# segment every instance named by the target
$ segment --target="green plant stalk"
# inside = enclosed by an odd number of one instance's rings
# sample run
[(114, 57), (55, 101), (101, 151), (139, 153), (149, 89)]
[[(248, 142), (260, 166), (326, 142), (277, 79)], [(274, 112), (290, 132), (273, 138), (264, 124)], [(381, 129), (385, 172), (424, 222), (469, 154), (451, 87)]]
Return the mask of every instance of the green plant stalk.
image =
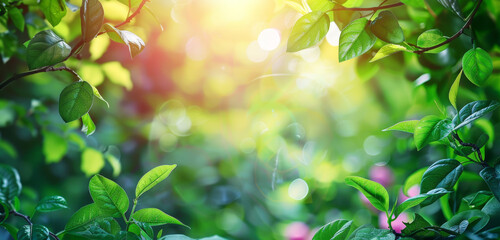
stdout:
[(135, 198), (133, 202), (133, 205), (131, 213), (130, 213), (128, 221), (126, 221), (127, 225), (126, 230), (128, 231), (130, 225), (132, 221), (132, 215), (134, 214), (136, 206), (137, 206), (137, 198)]

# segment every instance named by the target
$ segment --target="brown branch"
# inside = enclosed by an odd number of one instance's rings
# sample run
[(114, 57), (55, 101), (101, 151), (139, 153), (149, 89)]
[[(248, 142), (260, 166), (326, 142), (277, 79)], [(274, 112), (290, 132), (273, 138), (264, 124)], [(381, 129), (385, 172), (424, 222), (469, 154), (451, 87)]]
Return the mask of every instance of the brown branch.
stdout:
[(47, 67), (43, 67), (32, 70), (15, 75), (5, 81), (3, 81), (0, 85), (0, 90), (4, 89), (5, 87), (16, 80), (20, 79), (27, 76), (39, 73), (45, 72), (62, 71), (66, 71), (79, 78), (78, 74), (73, 70), (65, 66), (61, 67), (45, 66)]
[(399, 2), (397, 3), (391, 4), (383, 6), (371, 7), (363, 8), (359, 7), (353, 8), (334, 8), (327, 11), (374, 11), (378, 10), (391, 8), (405, 5), (401, 2)]
[[(33, 226), (33, 224), (30, 218), (29, 217), (14, 210), (11, 210), (10, 213), (11, 214), (18, 217), (23, 218), (30, 226), (31, 229)], [(53, 233), (49, 231), (49, 235), (56, 240), (59, 240), (59, 238)]]
[(480, 6), (483, 0), (479, 0), (478, 3), (467, 21), (459, 31), (449, 38), (441, 43), (430, 47), (424, 48), (414, 51), (414, 53), (421, 54), (428, 51), (438, 48), (445, 45), (449, 43), (457, 38), (462, 35), (465, 29), (470, 26), (475, 15), (479, 9)]

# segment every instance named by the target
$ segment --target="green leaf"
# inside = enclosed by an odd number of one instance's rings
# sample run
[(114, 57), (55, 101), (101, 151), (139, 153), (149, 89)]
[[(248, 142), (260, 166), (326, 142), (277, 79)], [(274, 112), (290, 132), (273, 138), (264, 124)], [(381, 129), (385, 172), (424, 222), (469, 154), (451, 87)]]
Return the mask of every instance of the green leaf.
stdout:
[(325, 239), (334, 240), (342, 240), (347, 238), (351, 232), (352, 228), (352, 221), (345, 220), (341, 219), (339, 219), (331, 222), (321, 227), (315, 234), (312, 240), (321, 240)]
[(376, 41), (376, 37), (372, 34), (368, 27), (368, 20), (364, 18), (360, 18), (353, 21), (342, 30), (339, 41), (339, 62), (345, 61), (361, 55), (365, 53), (372, 48)]
[(420, 120), (406, 120), (408, 121), (404, 121), (394, 124), (394, 125), (384, 129), (381, 131), (401, 131), (410, 133), (414, 133), (414, 131), (419, 121)]
[(317, 11), (308, 13), (298, 19), (293, 28), (287, 43), (287, 52), (294, 52), (308, 48), (313, 46), (322, 40), (326, 35), (329, 29), (330, 21), (328, 15), (321, 11)]
[(426, 8), (425, 3), (425, 1), (419, 0), (402, 0), (400, 1), (406, 5), (416, 8)]
[(81, 131), (85, 133), (88, 136), (94, 133), (96, 128), (96, 127), (89, 114), (87, 112), (86, 114), (82, 116), (82, 127)]
[(458, 0), (436, 0), (447, 9), (459, 17), (463, 19), (464, 19), (461, 9), (459, 5)]
[(34, 224), (32, 228), (33, 229), (30, 229), (30, 225), (26, 225), (22, 226), (17, 235), (17, 239), (20, 240), (49, 240), (49, 231), (45, 226), (37, 224)]
[(492, 60), (490, 56), (487, 52), (480, 48), (471, 49), (465, 53), (462, 59), (462, 64), (464, 73), (469, 80), (473, 83), (478, 86), (482, 86), (486, 81), (492, 73), (493, 69), (493, 64)]
[(371, 22), (371, 32), (377, 37), (383, 41), (390, 43), (402, 43), (405, 39), (403, 32), (401, 28), (395, 15), (391, 11), (385, 10), (380, 12), (378, 16), (375, 20)]
[[(457, 160), (451, 159), (445, 159), (437, 161), (433, 164), (426, 170), (424, 174), (420, 185), (421, 193), (426, 193), (434, 189), (439, 188), (443, 188), (449, 191), (452, 191), (455, 184), (458, 180), (463, 171), (463, 166)], [(432, 196), (421, 203), (421, 206), (426, 206), (436, 201), (440, 197)]]
[(452, 230), (455, 226), (459, 226), (466, 219), (469, 223), (473, 223), (467, 227), (470, 231), (474, 233), (477, 232), (487, 225), (489, 221), (490, 217), (485, 213), (480, 211), (481, 210), (468, 210), (456, 214), (448, 221), (442, 225), (440, 227)]
[(129, 200), (124, 190), (117, 184), (111, 180), (104, 177), (100, 175), (95, 175), (90, 181), (89, 186), (89, 190), (93, 200), (103, 213), (109, 216), (118, 217), (123, 216), (128, 209), (129, 205)]
[(39, 5), (41, 10), (44, 14), (46, 18), (53, 27), (54, 27), (60, 23), (61, 19), (65, 16), (67, 11), (65, 1), (61, 0), (40, 0), (40, 4)]
[(449, 98), (450, 102), (453, 106), (456, 110), (457, 109), (456, 102), (456, 100), (459, 88), (460, 80), (463, 70), (461, 70), (459, 74), (457, 76), (455, 80), (450, 89), (449, 94)]
[(91, 223), (98, 219), (100, 219), (104, 217), (104, 215), (100, 208), (98, 207), (96, 203), (92, 203), (85, 206), (81, 208), (71, 216), (65, 227), (65, 231), (68, 232), (86, 225)]
[(83, 0), (82, 5), (80, 9), (81, 29), (82, 33), (82, 38), (85, 42), (89, 42), (96, 37), (100, 30), (103, 24), (104, 18), (104, 13), (103, 8), (99, 0)]
[(43, 142), (42, 147), (45, 158), (46, 163), (56, 163), (58, 162), (66, 155), (68, 148), (67, 140), (59, 135), (55, 133), (48, 131), (44, 130), (43, 132), (42, 130), (43, 138)]
[(370, 228), (365, 228), (356, 232), (355, 237), (350, 239), (353, 240), (393, 240), (395, 239), (395, 235), (389, 230)]
[[(139, 6), (142, 1), (143, 0), (117, 0), (127, 6), (128, 6), (132, 8), (136, 8), (135, 7)], [(129, 4), (130, 2), (130, 6)]]
[(458, 114), (453, 120), (455, 126), (453, 130), (456, 130), (480, 118), (490, 112), (496, 109), (500, 104), (499, 102), (493, 101), (481, 100), (483, 101), (478, 101), (472, 102), (466, 105), (460, 110)]
[(403, 202), (399, 205), (397, 207), (395, 211), (394, 218), (396, 218), (403, 212), (422, 203), (424, 201), (430, 197), (438, 197), (438, 198), (450, 192), (443, 188), (439, 188), (431, 190), (425, 194), (421, 194), (414, 197), (409, 198)]
[(420, 120), (417, 124), (414, 133), (414, 140), (418, 151), (426, 145), (432, 142), (440, 140), (447, 137), (453, 130), (454, 124), (448, 119), (442, 119), (436, 116), (430, 115), (432, 116), (427, 116)]
[(29, 43), (27, 49), (27, 57), (26, 59), (30, 70), (46, 66), (50, 66), (61, 62), (66, 59), (69, 55), (71, 51), (71, 47), (62, 39), (58, 36), (51, 30), (45, 30), (37, 33)]
[(141, 238), (133, 233), (124, 231), (121, 231), (116, 235), (115, 240), (141, 240)]
[(422, 168), (411, 174), (406, 180), (403, 186), (403, 193), (407, 196), (409, 196), (408, 192), (410, 188), (416, 185), (419, 185), (422, 179), (423, 175), (427, 169), (427, 166), (426, 168)]
[(120, 30), (115, 28), (115, 27), (108, 23), (104, 24), (104, 28), (107, 32), (111, 39), (117, 42), (126, 44), (128, 47), (132, 58), (136, 56), (138, 54), (144, 49), (145, 45), (144, 41), (139, 37), (133, 33), (125, 30)]
[(387, 190), (380, 184), (376, 182), (370, 180), (355, 176), (352, 176), (345, 178), (345, 183), (357, 189), (363, 193), (374, 207), (380, 211), (387, 212), (389, 208), (389, 196)]
[(167, 224), (175, 224), (182, 225), (187, 227), (186, 225), (182, 223), (178, 220), (171, 216), (158, 209), (154, 208), (147, 208), (139, 210), (132, 215), (132, 218), (140, 222), (146, 223), (152, 226), (155, 226)]
[(120, 152), (120, 150), (115, 146), (108, 146), (108, 147), (105, 153), (104, 154), (105, 159), (109, 162), (113, 170), (113, 176), (115, 177), (119, 175), (121, 171)]
[(415, 232), (420, 230), (426, 227), (432, 226), (429, 222), (425, 220), (422, 216), (417, 213), (416, 212), (414, 220), (410, 223), (408, 223), (402, 222), (404, 223), (406, 227), (402, 231), (402, 233), (406, 235), (410, 235)]
[(107, 107), (109, 108), (110, 106), (108, 102), (102, 97), (97, 88), (91, 85), (93, 90), (94, 96), (96, 97), (105, 103), (106, 103)]
[(487, 167), (480, 171), (480, 175), (484, 180), (497, 200), (500, 201), (500, 165), (498, 165), (494, 168), (490, 167)]
[(38, 204), (36, 207), (36, 211), (41, 212), (49, 212), (56, 211), (56, 210), (68, 208), (66, 200), (61, 196), (47, 196), (49, 197), (44, 197)]
[(20, 30), (20, 31), (24, 31), (25, 24), (25, 20), (21, 10), (17, 8), (13, 7), (8, 10), (9, 19), (11, 19), (14, 24), (14, 26)]
[(479, 192), (471, 194), (463, 198), (463, 201), (466, 202), (469, 207), (470, 208), (474, 208), (482, 206), (488, 202), (493, 196), (492, 192), (486, 191), (479, 191)]
[(375, 55), (369, 62), (374, 62), (381, 59), (386, 57), (394, 53), (402, 51), (408, 52), (412, 52), (403, 46), (394, 44), (387, 44), (380, 48), (378, 52)]
[(14, 200), (14, 198), (18, 196), (21, 192), (22, 187), (19, 174), (17, 170), (8, 165), (0, 164), (0, 201), (4, 203), (8, 203)]
[(79, 81), (71, 84), (64, 88), (60, 95), (59, 102), (59, 111), (60, 115), (65, 122), (70, 122), (78, 119), (87, 113), (91, 109), (93, 102), (93, 91), (91, 85), (84, 81)]
[(123, 86), (128, 90), (131, 90), (133, 86), (129, 70), (125, 68), (118, 62), (107, 62), (101, 65), (103, 70), (110, 81), (116, 84)]
[(164, 165), (156, 167), (151, 170), (142, 176), (140, 180), (138, 182), (135, 193), (136, 198), (138, 198), (147, 191), (149, 190), (168, 177), (172, 171), (177, 165), (173, 164), (175, 165)]
[(100, 172), (100, 170), (104, 167), (105, 163), (103, 155), (101, 152), (96, 150), (92, 148), (87, 148), (82, 152), (81, 159), (81, 170), (85, 173), (87, 177), (91, 176)]
[(307, 0), (307, 4), (312, 11), (316, 11), (327, 12), (327, 14), (330, 20), (333, 20), (333, 11), (329, 11), (329, 10), (334, 8), (335, 4), (335, 3), (329, 0)]
[[(423, 48), (433, 47), (434, 46), (440, 44), (445, 41), (447, 40), (443, 35), (441, 31), (437, 29), (433, 29), (423, 32), (417, 39), (417, 46)], [(444, 45), (439, 47), (428, 51), (425, 52), (427, 53), (438, 53), (444, 50), (448, 47), (448, 43)]]

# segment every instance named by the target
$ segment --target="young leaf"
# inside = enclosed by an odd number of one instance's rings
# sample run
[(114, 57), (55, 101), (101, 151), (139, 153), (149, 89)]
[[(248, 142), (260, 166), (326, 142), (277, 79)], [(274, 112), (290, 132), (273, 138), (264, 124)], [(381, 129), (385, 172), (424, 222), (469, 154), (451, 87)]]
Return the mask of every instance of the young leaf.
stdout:
[(459, 74), (457, 76), (455, 80), (450, 89), (449, 94), (449, 98), (450, 102), (453, 106), (456, 110), (457, 109), (456, 104), (456, 100), (459, 88), (460, 80), (463, 70), (461, 70)]
[(93, 90), (94, 96), (101, 100), (102, 101), (106, 104), (108, 108), (110, 107), (109, 103), (103, 98), (97, 88), (91, 85)]
[(390, 43), (402, 43), (405, 39), (403, 32), (399, 24), (397, 19), (394, 14), (390, 11), (385, 10), (379, 13), (378, 17), (371, 23), (371, 32), (377, 37), (383, 41)]
[(89, 111), (92, 106), (93, 102), (93, 91), (91, 85), (84, 81), (79, 81), (71, 84), (64, 88), (60, 95), (59, 102), (59, 111), (60, 115), (65, 122), (70, 122), (78, 119)]
[(308, 13), (298, 19), (293, 28), (287, 43), (287, 52), (294, 52), (302, 50), (313, 46), (323, 39), (326, 35), (329, 29), (330, 20), (327, 14), (321, 11), (317, 11)]
[(0, 201), (4, 203), (8, 203), (14, 200), (14, 198), (18, 196), (21, 192), (22, 187), (19, 174), (17, 170), (8, 165), (0, 164)]
[(129, 205), (129, 200), (124, 190), (117, 184), (111, 180), (104, 177), (100, 175), (95, 175), (97, 176), (92, 177), (89, 184), (89, 190), (92, 197), (95, 203), (103, 213), (109, 216), (118, 217), (125, 214), (128, 209)]
[(25, 24), (25, 20), (21, 10), (19, 8), (13, 7), (8, 10), (9, 19), (11, 19), (14, 24), (14, 26), (20, 30), (20, 31), (24, 31)]
[(94, 133), (96, 128), (96, 127), (89, 114), (87, 112), (86, 114), (82, 116), (82, 127), (81, 131), (85, 133), (88, 136)]
[(65, 232), (68, 232), (94, 222), (96, 220), (104, 217), (103, 213), (97, 205), (96, 203), (92, 203), (84, 206), (79, 209), (78, 211), (74, 213), (66, 224), (65, 228)]
[(81, 169), (88, 177), (93, 175), (99, 173), (102, 168), (104, 167), (105, 163), (103, 155), (101, 152), (95, 149), (89, 147), (89, 148), (84, 149), (81, 156)]
[(397, 207), (395, 211), (394, 218), (396, 218), (403, 212), (409, 209), (418, 205), (428, 198), (433, 196), (438, 197), (440, 197), (450, 192), (443, 188), (439, 188), (431, 190), (425, 194), (421, 194), (414, 197), (409, 198), (403, 202), (399, 205)]
[(490, 101), (484, 100), (482, 101), (478, 101), (472, 102), (464, 106), (455, 117), (453, 120), (455, 126), (453, 130), (456, 130), (476, 120), (490, 112), (496, 109), (500, 104), (495, 101)]
[(423, 176), (424, 172), (428, 169), (426, 168), (422, 168), (418, 170), (410, 175), (406, 180), (403, 186), (403, 193), (407, 196), (409, 196), (408, 192), (410, 188), (416, 185), (419, 185)]
[(146, 223), (152, 226), (155, 226), (167, 224), (175, 224), (182, 225), (187, 227), (187, 226), (178, 220), (171, 216), (158, 209), (154, 208), (145, 208), (147, 209), (143, 209), (139, 210), (132, 215), (132, 218), (140, 222)]
[(353, 21), (342, 30), (339, 41), (339, 62), (345, 61), (361, 55), (365, 53), (372, 48), (376, 41), (376, 37), (372, 34), (367, 26), (368, 24), (368, 20), (364, 18), (360, 18)]
[(82, 39), (86, 42), (90, 42), (99, 32), (103, 24), (104, 18), (104, 13), (103, 8), (99, 0), (83, 0), (82, 5), (80, 9), (81, 27), (82, 35)]
[(500, 165), (498, 165), (494, 168), (490, 167), (487, 167), (480, 171), (480, 175), (484, 180), (497, 200), (500, 201)]
[(156, 167), (151, 170), (142, 176), (138, 183), (136, 187), (136, 195), (135, 193), (136, 198), (138, 198), (144, 193), (149, 190), (162, 181), (168, 177), (172, 171), (177, 165), (175, 164), (173, 165), (164, 165)]
[(493, 69), (493, 65), (492, 60), (490, 56), (487, 52), (480, 48), (471, 49), (465, 53), (462, 59), (462, 64), (464, 73), (469, 80), (473, 83), (478, 86), (482, 86), (486, 81), (492, 73)]
[(351, 232), (352, 228), (352, 221), (351, 221), (340, 219), (333, 221), (323, 226), (317, 231), (312, 240), (321, 240), (325, 239), (336, 240), (342, 240), (347, 238)]
[(457, 0), (436, 0), (447, 9), (459, 17), (463, 19), (464, 19), (464, 17), (462, 13), (461, 9)]
[(54, 27), (60, 23), (61, 19), (65, 16), (67, 11), (65, 1), (61, 0), (41, 0), (39, 5), (41, 10), (44, 14), (46, 18), (53, 27)]
[(467, 222), (472, 222), (476, 220), (475, 224), (472, 224), (468, 226), (469, 230), (474, 233), (477, 232), (487, 225), (489, 221), (490, 217), (485, 213), (479, 210), (468, 210), (459, 213), (454, 216), (448, 221), (442, 225), (441, 226), (442, 228), (451, 229), (455, 226), (457, 226), (465, 220), (469, 221)]
[[(437, 161), (433, 164), (426, 170), (424, 174), (420, 185), (421, 193), (426, 193), (434, 189), (439, 188), (443, 188), (449, 191), (452, 191), (455, 184), (458, 180), (463, 171), (463, 166), (457, 160), (451, 159), (445, 159)], [(422, 201), (421, 206), (426, 206), (436, 201), (440, 197), (432, 196), (423, 202)]]
[(47, 196), (49, 197), (44, 197), (38, 204), (36, 207), (36, 211), (41, 212), (49, 212), (56, 211), (56, 210), (68, 208), (66, 200), (61, 196)]
[(382, 130), (383, 131), (401, 131), (410, 133), (414, 133), (414, 131), (419, 121), (420, 120), (406, 120), (408, 121), (403, 121), (395, 124), (392, 126)]
[(408, 49), (403, 46), (398, 45), (394, 44), (387, 44), (380, 48), (378, 52), (375, 55), (369, 62), (373, 62), (379, 60), (388, 56), (394, 53), (402, 51), (410, 52)]
[[(422, 48), (432, 47), (436, 45), (440, 44), (446, 40), (441, 31), (437, 29), (432, 29), (424, 32), (417, 38), (417, 46), (421, 47)], [(444, 50), (448, 47), (448, 43), (444, 45), (439, 47), (428, 51), (425, 53), (438, 53)]]
[(139, 37), (133, 33), (125, 30), (120, 30), (115, 28), (115, 27), (108, 23), (104, 24), (104, 28), (107, 32), (111, 39), (117, 42), (126, 44), (128, 47), (132, 58), (136, 56), (138, 54), (144, 49), (145, 45), (144, 41)]
[(430, 115), (432, 116), (427, 116), (420, 120), (417, 125), (414, 132), (414, 140), (418, 151), (426, 145), (432, 142), (440, 140), (447, 137), (452, 131), (454, 126), (452, 122), (448, 119), (442, 119), (436, 116)]
[(46, 66), (50, 66), (58, 63), (62, 61), (68, 57), (71, 51), (71, 47), (62, 39), (58, 36), (51, 30), (45, 30), (36, 34), (30, 42), (29, 42), (26, 53), (27, 55), (26, 59), (30, 70)]
[(389, 230), (372, 228), (365, 228), (356, 232), (355, 237), (350, 239), (353, 240), (368, 240), (368, 239), (372, 240), (376, 239), (377, 240), (393, 240), (395, 239), (395, 235)]
[(387, 212), (389, 208), (389, 196), (387, 190), (380, 184), (376, 182), (370, 180), (355, 176), (352, 176), (345, 178), (345, 183), (357, 189), (363, 193), (374, 207), (380, 211)]

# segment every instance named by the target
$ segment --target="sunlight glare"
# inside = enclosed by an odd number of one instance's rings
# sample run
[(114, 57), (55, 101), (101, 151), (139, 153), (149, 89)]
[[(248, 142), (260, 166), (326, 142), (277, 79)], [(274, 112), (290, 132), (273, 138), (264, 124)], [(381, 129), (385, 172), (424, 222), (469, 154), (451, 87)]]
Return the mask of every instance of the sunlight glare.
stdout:
[(332, 46), (339, 46), (339, 40), (341, 31), (340, 30), (333, 20), (330, 24), (330, 27), (326, 37), (327, 42)]
[(275, 50), (279, 46), (281, 39), (280, 34), (278, 30), (273, 28), (267, 28), (269, 29), (265, 29), (259, 34), (258, 41), (259, 46), (264, 50), (269, 51)]
[(268, 55), (268, 52), (262, 49), (259, 45), (257, 41), (254, 41), (250, 43), (247, 48), (247, 56), (250, 61), (258, 63), (258, 62), (262, 62), (267, 59)]
[(309, 190), (308, 184), (302, 179), (301, 178), (297, 178), (290, 183), (288, 190), (288, 194), (292, 199), (296, 200), (300, 200), (304, 199), (307, 195)]

